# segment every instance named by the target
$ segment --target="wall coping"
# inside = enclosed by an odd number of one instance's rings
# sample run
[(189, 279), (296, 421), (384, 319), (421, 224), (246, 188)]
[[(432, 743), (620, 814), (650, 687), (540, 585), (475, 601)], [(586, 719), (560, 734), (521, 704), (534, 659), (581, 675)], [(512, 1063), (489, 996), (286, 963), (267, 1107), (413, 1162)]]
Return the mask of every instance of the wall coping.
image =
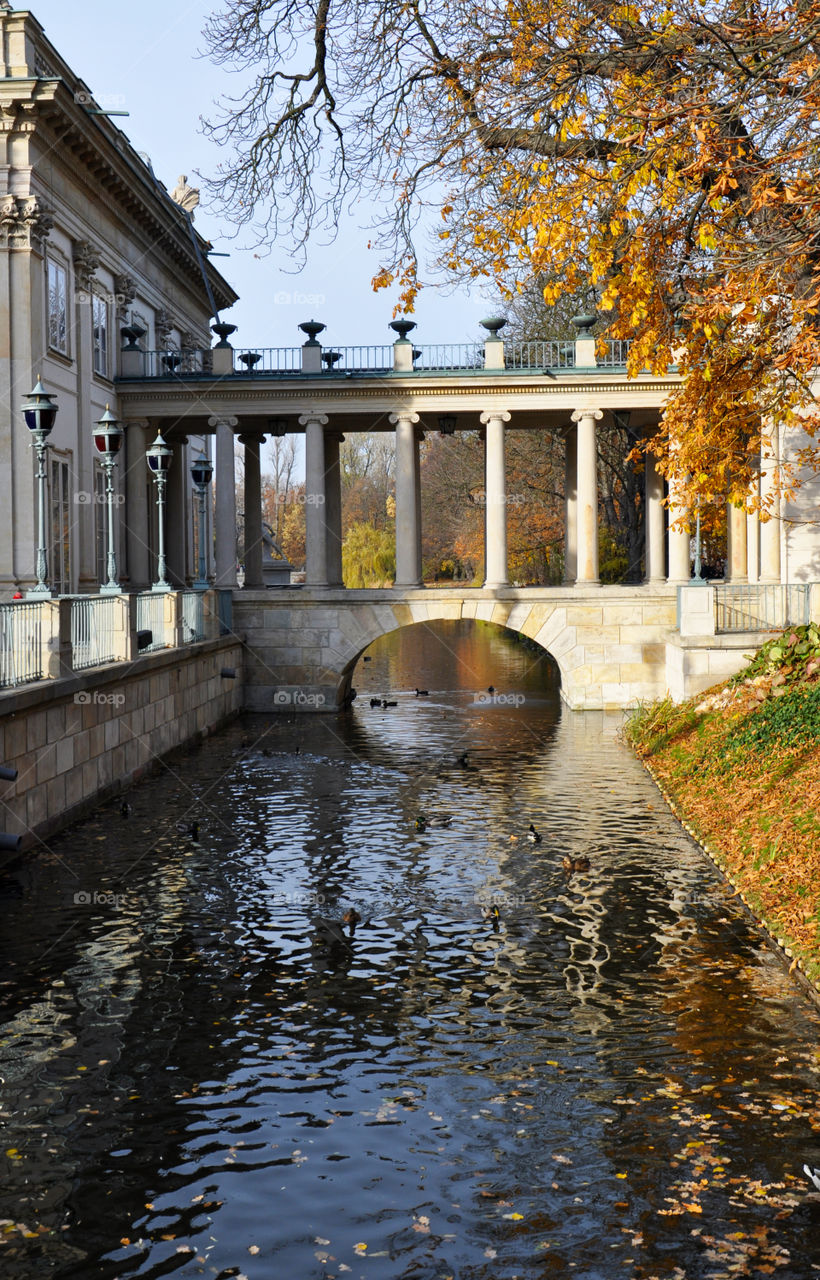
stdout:
[(192, 654), (199, 656), (236, 646), (242, 639), (236, 635), (228, 635), (179, 647), (155, 651), (126, 662), (115, 662), (84, 669), (67, 676), (27, 683), (18, 687), (0, 691), (0, 719), (37, 706), (50, 705), (76, 693), (100, 687), (115, 681), (119, 682), (139, 677), (177, 665)]

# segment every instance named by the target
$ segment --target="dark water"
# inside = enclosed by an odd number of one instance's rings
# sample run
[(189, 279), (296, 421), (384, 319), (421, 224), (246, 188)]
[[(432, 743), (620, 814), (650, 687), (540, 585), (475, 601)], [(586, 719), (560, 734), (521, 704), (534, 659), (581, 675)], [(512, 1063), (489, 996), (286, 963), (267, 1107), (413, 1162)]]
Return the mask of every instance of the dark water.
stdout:
[[(818, 1015), (759, 939), (713, 871), (665, 810), (643, 770), (616, 738), (617, 718), (562, 712), (546, 664), (493, 629), (458, 623), (413, 628), (377, 645), (357, 673), (359, 700), (348, 718), (249, 718), (133, 791), (128, 819), (114, 805), (55, 841), (2, 884), (5, 1011), (0, 1048), (3, 1109), (0, 1275), (11, 1278), (247, 1276), (250, 1280), (445, 1280), (676, 1278), (776, 1275), (803, 1280), (820, 1270), (820, 1214), (804, 1200), (803, 1160), (820, 1165)], [(316, 917), (338, 921), (349, 906), (363, 917), (352, 941), (326, 941)], [(566, 875), (562, 855), (590, 857), (590, 869)], [(371, 710), (368, 697), (391, 690), (397, 708)], [(196, 843), (175, 828), (196, 818), (202, 826)], [(481, 917), (487, 904), (499, 905), (497, 926)], [(526, 841), (530, 821), (543, 840)]]

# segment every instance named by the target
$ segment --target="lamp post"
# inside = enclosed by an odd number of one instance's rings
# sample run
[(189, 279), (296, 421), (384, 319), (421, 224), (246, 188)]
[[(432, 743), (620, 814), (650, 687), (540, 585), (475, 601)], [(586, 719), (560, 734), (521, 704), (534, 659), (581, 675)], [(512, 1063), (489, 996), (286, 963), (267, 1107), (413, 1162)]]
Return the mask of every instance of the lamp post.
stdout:
[(205, 540), (206, 534), (206, 494), (213, 475), (213, 467), (211, 462), (205, 455), (201, 455), (193, 461), (191, 468), (191, 475), (198, 492), (198, 572), (197, 577), (193, 584), (193, 589), (204, 591), (208, 589)]
[(166, 568), (164, 526), (165, 487), (167, 474), (172, 458), (172, 452), (159, 432), (153, 444), (146, 452), (146, 458), (149, 469), (154, 478), (157, 488), (158, 528), (158, 549), (157, 580), (150, 589), (155, 592), (168, 592), (173, 589), (166, 577)]
[(46, 544), (46, 468), (45, 463), (46, 441), (53, 428), (57, 412), (57, 406), (52, 396), (46, 392), (39, 376), (36, 385), (23, 402), (22, 408), (26, 425), (32, 434), (37, 457), (38, 505), (38, 541), (36, 563), (37, 584), (25, 594), (29, 597), (45, 599), (52, 597), (48, 582)]
[(696, 503), (696, 523), (693, 574), (691, 581), (694, 584), (706, 584), (702, 576), (701, 567), (701, 497), (698, 493)]
[(123, 439), (123, 430), (118, 421), (110, 410), (110, 406), (106, 405), (106, 410), (97, 422), (93, 437), (95, 446), (101, 457), (105, 475), (106, 502), (107, 508), (107, 582), (100, 587), (100, 594), (120, 594), (122, 589), (118, 582), (114, 541), (113, 490), (113, 470)]

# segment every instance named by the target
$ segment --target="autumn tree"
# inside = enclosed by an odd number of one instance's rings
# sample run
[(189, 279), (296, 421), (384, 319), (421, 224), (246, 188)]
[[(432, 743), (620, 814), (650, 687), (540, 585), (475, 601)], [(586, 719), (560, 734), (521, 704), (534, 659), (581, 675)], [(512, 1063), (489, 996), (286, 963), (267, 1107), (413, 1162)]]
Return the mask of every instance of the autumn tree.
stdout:
[[(441, 0), (435, 7), (412, 0), (233, 0), (208, 23), (206, 34), (215, 60), (251, 77), (246, 94), (228, 101), (212, 132), (233, 149), (214, 186), (228, 215), (256, 224), (262, 237), (303, 248), (312, 229), (336, 224), (348, 200), (366, 195), (388, 211), (378, 233), (384, 262), (375, 284), (399, 281), (409, 308), (424, 275), (416, 247), (418, 225), (433, 207), (441, 213), (441, 266), (452, 276), (493, 279), (506, 296), (531, 279), (546, 281), (547, 301), (592, 287), (611, 316), (610, 335), (631, 339), (629, 369), (664, 372), (675, 362), (682, 376), (656, 440), (664, 468), (709, 502), (719, 493), (744, 502), (773, 428), (803, 424), (813, 436), (819, 415), (810, 387), (820, 359), (818, 254), (820, 85), (820, 0), (638, 0), (634, 3), (588, 0)], [(799, 460), (815, 463), (813, 440)]]

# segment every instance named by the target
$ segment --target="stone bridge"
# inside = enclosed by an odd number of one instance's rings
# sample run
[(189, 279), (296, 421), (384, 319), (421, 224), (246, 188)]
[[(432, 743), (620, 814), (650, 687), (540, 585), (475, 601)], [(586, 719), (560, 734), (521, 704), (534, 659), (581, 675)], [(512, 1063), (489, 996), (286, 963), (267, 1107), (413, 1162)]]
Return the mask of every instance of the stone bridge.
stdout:
[(692, 689), (693, 675), (702, 689), (743, 665), (741, 650), (750, 639), (733, 637), (728, 645), (719, 646), (715, 639), (693, 654), (676, 630), (676, 590), (665, 585), (600, 587), (580, 592), (577, 587), (511, 588), (502, 591), (477, 588), (359, 590), (294, 588), (272, 591), (242, 591), (234, 594), (234, 629), (246, 643), (245, 707), (255, 711), (334, 711), (349, 702), (357, 661), (373, 641), (399, 628), (450, 619), (476, 619), (506, 628), (532, 639), (553, 657), (560, 671), (562, 698), (571, 709), (617, 709), (662, 696), (671, 688), (679, 697)]

